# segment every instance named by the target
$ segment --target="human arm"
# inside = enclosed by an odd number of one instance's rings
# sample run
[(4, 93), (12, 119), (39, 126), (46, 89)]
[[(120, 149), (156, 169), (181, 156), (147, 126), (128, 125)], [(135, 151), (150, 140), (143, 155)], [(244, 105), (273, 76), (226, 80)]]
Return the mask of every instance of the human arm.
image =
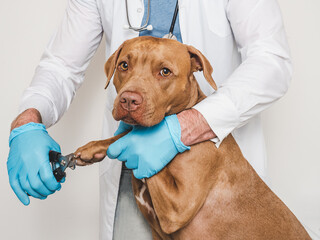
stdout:
[(218, 90), (198, 104), (194, 108), (202, 114), (208, 123), (220, 142), (231, 132), (247, 123), (252, 117), (260, 113), (285, 94), (287, 90), (291, 77), (291, 64), (288, 46), (280, 11), (276, 0), (257, 0), (251, 1), (247, 0), (239, 1), (230, 0), (227, 4), (226, 10), (238, 48), (242, 58), (242, 63), (226, 81), (225, 83), (219, 86)]
[(74, 96), (76, 91), (81, 85), (84, 79), (85, 72), (90, 62), (102, 39), (103, 31), (100, 17), (95, 0), (83, 1), (85, 0), (68, 0), (66, 12), (60, 24), (48, 42), (35, 72), (34, 76), (30, 85), (23, 94), (20, 106), (20, 113), (30, 108), (36, 108), (40, 113), (44, 124), (47, 128), (57, 122), (68, 108)]
[(42, 123), (42, 119), (40, 113), (37, 109), (31, 108), (26, 110), (17, 116), (12, 122), (10, 131), (11, 131), (15, 128), (19, 127), (30, 122), (38, 123)]
[(201, 113), (194, 109), (189, 109), (183, 111), (177, 115), (181, 128), (181, 140), (185, 145), (190, 146), (203, 141), (215, 138), (216, 136), (215, 134), (210, 127), (206, 120), (202, 115)]
[[(220, 144), (225, 137), (235, 129), (240, 127), (247, 123), (252, 117), (258, 114), (265, 109), (282, 96), (287, 91), (291, 75), (291, 64), (287, 42), (279, 8), (275, 0), (268, 1), (262, 0), (249, 1), (245, 0), (240, 2), (231, 0), (227, 4), (227, 13), (243, 62), (219, 89), (192, 108), (199, 112), (188, 110), (179, 114), (191, 114), (186, 117), (182, 116), (179, 120), (182, 132), (181, 137), (182, 142), (189, 145), (206, 140), (217, 137), (216, 139)], [(128, 156), (127, 161), (132, 161)], [(155, 157), (151, 160), (155, 161)]]
[(78, 0), (69, 0), (66, 12), (62, 22), (50, 40), (46, 47), (29, 88), (24, 92), (20, 107), (21, 114), (14, 120), (11, 126), (10, 143), (10, 150), (7, 164), (10, 184), (20, 201), (27, 205), (30, 201), (27, 193), (36, 198), (44, 199), (48, 195), (53, 193), (61, 187), (60, 183), (57, 183), (53, 175), (48, 156), (50, 150), (60, 151), (59, 145), (50, 137), (45, 128), (50, 126), (57, 122), (69, 106), (76, 91), (80, 86), (84, 78), (84, 73), (102, 38), (102, 29), (100, 17), (95, 0), (88, 1)]

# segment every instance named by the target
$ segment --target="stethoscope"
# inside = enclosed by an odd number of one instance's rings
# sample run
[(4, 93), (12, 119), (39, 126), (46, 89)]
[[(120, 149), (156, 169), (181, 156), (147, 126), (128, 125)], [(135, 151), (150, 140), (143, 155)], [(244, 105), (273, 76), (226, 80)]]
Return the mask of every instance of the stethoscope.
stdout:
[[(147, 31), (151, 31), (153, 30), (153, 26), (148, 24), (149, 23), (150, 13), (150, 0), (148, 0), (148, 6), (147, 17), (145, 23), (140, 27), (133, 27), (130, 22), (128, 10), (128, 0), (125, 0), (126, 6), (126, 13), (128, 24), (129, 25), (125, 25), (124, 28), (130, 30), (128, 29), (139, 32), (147, 30)], [(176, 36), (173, 35), (174, 26), (175, 24), (179, 8), (178, 5), (178, 0), (177, 1), (173, 17), (169, 31), (170, 32), (162, 37), (165, 38), (173, 39), (177, 40)]]

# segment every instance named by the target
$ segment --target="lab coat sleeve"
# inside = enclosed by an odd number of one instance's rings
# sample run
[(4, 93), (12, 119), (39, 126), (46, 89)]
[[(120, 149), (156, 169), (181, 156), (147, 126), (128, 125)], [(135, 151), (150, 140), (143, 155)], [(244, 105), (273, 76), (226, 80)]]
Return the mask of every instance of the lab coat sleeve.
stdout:
[(96, 2), (96, 0), (68, 0), (65, 14), (60, 24), (46, 46), (29, 87), (24, 91), (21, 102), (19, 111), (20, 113), (29, 108), (35, 108), (40, 112), (44, 124), (48, 127), (57, 122), (68, 108), (74, 96), (76, 91), (80, 86), (84, 79), (85, 72), (92, 58), (102, 39), (103, 31), (101, 21)]
[(274, 102), (285, 94), (291, 79), (292, 69), (289, 50), (280, 10), (276, 0), (229, 0), (226, 9), (226, 13), (228, 18), (242, 59), (242, 63), (218, 90), (194, 107), (204, 116), (210, 126), (217, 136), (219, 144), (230, 133), (234, 130), (246, 124), (251, 118), (267, 108)]

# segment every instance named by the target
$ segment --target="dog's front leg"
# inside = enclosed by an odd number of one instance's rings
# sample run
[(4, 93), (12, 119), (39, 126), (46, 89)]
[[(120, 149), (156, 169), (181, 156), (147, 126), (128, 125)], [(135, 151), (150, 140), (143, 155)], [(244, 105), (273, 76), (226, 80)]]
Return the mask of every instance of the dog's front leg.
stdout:
[(76, 159), (77, 159), (77, 165), (82, 166), (90, 165), (94, 163), (102, 161), (106, 155), (108, 147), (117, 140), (127, 134), (127, 132), (120, 134), (111, 138), (103, 140), (89, 142), (89, 143), (77, 149), (74, 154)]
[(193, 145), (190, 150), (184, 153), (177, 155), (171, 163), (161, 171), (146, 181), (152, 201), (154, 209), (159, 220), (161, 228), (166, 234), (171, 234), (182, 228), (192, 220), (202, 206), (210, 190), (212, 185), (215, 180), (214, 173), (216, 166), (219, 162), (219, 156), (212, 142), (206, 142), (201, 145)]

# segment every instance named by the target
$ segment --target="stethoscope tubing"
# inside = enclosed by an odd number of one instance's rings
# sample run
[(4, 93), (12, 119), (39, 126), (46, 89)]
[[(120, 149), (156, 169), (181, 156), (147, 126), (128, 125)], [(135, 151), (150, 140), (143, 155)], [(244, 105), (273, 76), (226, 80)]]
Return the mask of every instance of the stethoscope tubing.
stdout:
[(170, 28), (169, 33), (169, 34), (173, 34), (175, 24), (179, 9), (178, 0), (177, 0), (174, 13)]
[[(127, 15), (128, 26), (124, 27), (127, 29), (130, 29), (139, 32), (146, 30), (152, 30), (152, 25), (148, 25), (150, 17), (150, 0), (148, 0), (148, 6), (147, 17), (145, 22), (143, 26), (139, 27), (134, 27), (131, 25), (128, 10), (128, 0), (125, 0), (126, 8), (126, 17)], [(177, 0), (174, 13), (169, 31), (169, 36), (173, 36), (173, 32), (176, 20), (178, 14), (179, 8), (178, 0)]]
[(140, 27), (134, 27), (131, 25), (128, 11), (128, 0), (125, 0), (126, 6), (126, 13), (128, 24), (128, 29), (129, 29), (139, 32), (143, 31), (148, 29), (148, 27), (151, 28), (148, 26), (150, 15), (150, 0), (148, 0), (148, 8), (146, 21), (144, 25)]

